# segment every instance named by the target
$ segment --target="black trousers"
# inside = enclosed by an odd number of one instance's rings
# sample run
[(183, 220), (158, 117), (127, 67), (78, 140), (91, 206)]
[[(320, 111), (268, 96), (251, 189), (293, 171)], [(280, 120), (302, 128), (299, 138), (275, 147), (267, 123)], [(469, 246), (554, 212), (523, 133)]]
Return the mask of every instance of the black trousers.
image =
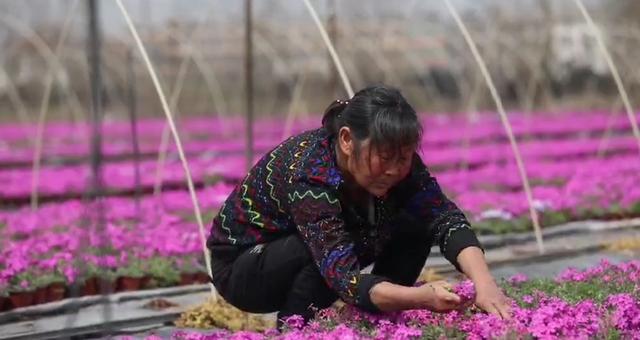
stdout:
[[(278, 311), (278, 328), (282, 326), (282, 320), (293, 315), (300, 315), (307, 321), (314, 316), (315, 311), (329, 307), (339, 296), (327, 286), (311, 256), (309, 249), (297, 233), (265, 244), (258, 245), (245, 250), (233, 260), (226, 260), (212, 251), (213, 283), (225, 300), (243, 311), (255, 313), (268, 313)], [(404, 225), (401, 232), (394, 234), (375, 262), (372, 273), (383, 276), (397, 284), (408, 286), (413, 285), (418, 277), (429, 254), (432, 241), (426, 237), (426, 231)]]

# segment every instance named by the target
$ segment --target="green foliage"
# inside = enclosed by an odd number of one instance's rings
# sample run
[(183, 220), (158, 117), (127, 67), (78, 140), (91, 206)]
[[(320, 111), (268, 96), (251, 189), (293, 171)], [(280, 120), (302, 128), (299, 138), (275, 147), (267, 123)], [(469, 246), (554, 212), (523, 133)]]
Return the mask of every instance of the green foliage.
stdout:
[(154, 257), (146, 262), (146, 271), (152, 278), (157, 286), (163, 287), (176, 285), (180, 280), (180, 272), (175, 264), (173, 260), (165, 258), (158, 257)]
[[(620, 203), (616, 202), (607, 207), (604, 207), (597, 204), (583, 206), (578, 208), (573, 212), (569, 210), (548, 210), (539, 213), (541, 226), (551, 226), (566, 223), (572, 220), (596, 219), (600, 219), (611, 216), (617, 216), (629, 214), (634, 216), (640, 214), (640, 202), (634, 204), (627, 208), (622, 207)], [(497, 218), (486, 219), (479, 221), (471, 221), (474, 228), (478, 234), (501, 234), (523, 232), (531, 231), (533, 227), (529, 215), (526, 214), (510, 220), (506, 220)]]
[(130, 261), (126, 266), (120, 267), (116, 270), (115, 275), (119, 277), (123, 277), (140, 278), (144, 276), (145, 272), (143, 264), (141, 260), (135, 259)]
[(565, 223), (570, 220), (570, 216), (569, 212), (565, 211), (546, 211), (540, 214), (540, 223), (545, 226), (551, 226)]
[(526, 295), (535, 295), (536, 292), (544, 292), (546, 295), (558, 297), (570, 303), (577, 303), (584, 300), (590, 299), (597, 303), (603, 303), (610, 295), (622, 293), (634, 293), (634, 285), (630, 283), (618, 284), (606, 284), (601, 281), (593, 280), (582, 282), (555, 282), (553, 279), (544, 279), (532, 279), (517, 285), (513, 285), (506, 283), (502, 284), (506, 294), (515, 299), (520, 306), (527, 307), (531, 307), (531, 305), (524, 302), (522, 298)]
[(52, 231), (56, 233), (63, 234), (69, 231), (69, 227), (65, 225), (56, 225), (51, 228)]
[(40, 273), (34, 276), (33, 280), (31, 283), (35, 289), (49, 286), (53, 283), (65, 283), (66, 279), (63, 274), (62, 274), (57, 271), (45, 273)]
[(81, 264), (77, 264), (77, 268), (84, 268), (81, 279), (87, 279), (91, 278), (106, 279), (106, 281), (111, 282), (116, 279), (116, 273), (111, 270), (94, 265), (96, 264), (86, 263)]
[[(203, 223), (207, 224), (212, 221), (215, 216), (216, 216), (218, 212), (217, 209), (209, 209), (207, 210), (201, 214)], [(182, 217), (184, 221), (193, 223), (197, 223), (197, 221), (193, 211), (183, 211), (185, 212), (181, 212), (178, 214)]]
[(624, 210), (619, 202), (615, 202), (611, 204), (608, 209), (609, 212), (615, 214), (619, 214), (624, 212)]
[(478, 232), (478, 234), (504, 234), (509, 233), (530, 231), (532, 227), (530, 220), (528, 215), (517, 218), (510, 220), (506, 220), (497, 218), (485, 219), (481, 221), (476, 222), (472, 222), (474, 230)]
[(606, 334), (605, 335), (604, 339), (609, 340), (617, 340), (622, 339), (622, 337), (619, 330), (616, 329), (612, 327), (609, 327)]
[(213, 174), (209, 175), (210, 174), (205, 174), (203, 178), (203, 179), (205, 186), (211, 186), (223, 180), (223, 178), (221, 175), (217, 174)]
[(181, 273), (191, 273), (206, 272), (206, 267), (198, 261), (198, 257), (192, 255), (188, 255), (175, 260), (177, 270)]
[(422, 338), (420, 339), (427, 340), (446, 338), (454, 338), (449, 336), (450, 331), (448, 332), (446, 328), (439, 325), (429, 325), (421, 328), (422, 332)]
[(26, 292), (33, 291), (37, 288), (32, 285), (38, 275), (28, 270), (26, 270), (12, 277), (9, 281), (8, 292)]

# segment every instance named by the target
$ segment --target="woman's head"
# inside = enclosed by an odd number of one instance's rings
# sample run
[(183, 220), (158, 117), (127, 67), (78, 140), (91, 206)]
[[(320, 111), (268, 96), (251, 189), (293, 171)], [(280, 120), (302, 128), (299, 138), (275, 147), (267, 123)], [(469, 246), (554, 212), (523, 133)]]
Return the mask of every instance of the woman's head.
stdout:
[(347, 171), (357, 184), (376, 196), (383, 196), (410, 172), (413, 155), (421, 140), (422, 128), (415, 111), (407, 102), (398, 89), (380, 85), (368, 87), (358, 92), (349, 101), (335, 101), (326, 110), (323, 119), (323, 127), (335, 137), (340, 166), (343, 171)]

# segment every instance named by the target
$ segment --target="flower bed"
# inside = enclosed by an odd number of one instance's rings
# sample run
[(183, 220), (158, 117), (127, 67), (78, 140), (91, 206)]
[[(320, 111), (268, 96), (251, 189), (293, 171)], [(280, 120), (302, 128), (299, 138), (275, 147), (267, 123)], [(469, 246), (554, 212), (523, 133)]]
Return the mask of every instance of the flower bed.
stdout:
[[(640, 189), (634, 184), (640, 182), (637, 143), (628, 131), (628, 122), (624, 116), (611, 117), (606, 112), (568, 113), (555, 115), (541, 114), (530, 120), (519, 114), (512, 115), (515, 130), (518, 135), (526, 169), (532, 185), (534, 205), (542, 217), (543, 225), (590, 218), (621, 218), (640, 215)], [(437, 116), (423, 117), (426, 129), (421, 152), (426, 163), (445, 191), (469, 216), (483, 233), (530, 230), (531, 224), (528, 220), (528, 204), (509, 144), (505, 139), (499, 120), (492, 114), (483, 114), (478, 122), (469, 123), (460, 117)], [(185, 147), (193, 152), (189, 157), (191, 172), (197, 185), (209, 185), (221, 179), (231, 182), (241, 181), (245, 173), (244, 141), (237, 135), (220, 135), (224, 126), (238, 128), (244, 123), (239, 119), (192, 118), (182, 123), (181, 130), (185, 136)], [(47, 202), (78, 198), (86, 191), (91, 175), (87, 164), (62, 166), (46, 165), (40, 171), (39, 192)], [(0, 169), (0, 204), (9, 205), (27, 204), (30, 200), (31, 186), (31, 168)], [(131, 195), (135, 190), (135, 170), (132, 161), (106, 162), (102, 169), (106, 191), (112, 195)], [(87, 153), (86, 145), (80, 142), (83, 133), (69, 134), (70, 128), (63, 123), (52, 123), (47, 130), (51, 143), (46, 143), (45, 157), (71, 146), (78, 155)], [(256, 161), (260, 154), (279, 142), (282, 134), (282, 123), (265, 119), (256, 135)], [(129, 132), (127, 122), (108, 122), (105, 126), (105, 135), (123, 137), (109, 140), (104, 146), (109, 154), (111, 144), (115, 153), (129, 152), (127, 138)], [(172, 155), (163, 172), (164, 187), (170, 189), (185, 189), (183, 165)], [(141, 140), (148, 144), (150, 151), (155, 151), (163, 124), (162, 120), (142, 120), (141, 125)], [(155, 180), (156, 160), (147, 158), (140, 163), (142, 193), (152, 192)], [(18, 150), (10, 146), (17, 143), (28, 149), (24, 136), (4, 126), (0, 148), (13, 152)], [(315, 117), (300, 121), (296, 131), (319, 126)], [(603, 145), (601, 136), (609, 126), (616, 132)], [(16, 129), (24, 132), (32, 127), (23, 126)], [(464, 138), (469, 138), (470, 146), (463, 145)], [(467, 136), (461, 137), (461, 128)]]
[[(490, 185), (503, 189), (521, 188), (522, 184), (509, 144), (505, 142), (498, 144), (464, 147), (434, 148), (423, 146), (420, 152), (424, 161), (433, 172), (444, 179), (446, 184), (465, 185), (472, 188)], [(581, 168), (626, 164), (638, 155), (637, 144), (632, 136), (613, 138), (604, 150), (609, 152), (602, 157), (597, 158), (599, 140), (577, 140), (566, 142), (551, 141), (521, 143), (521, 151), (526, 163), (528, 174), (534, 181), (543, 183), (548, 182), (556, 183), (565, 181)], [(206, 182), (209, 177), (221, 177), (232, 180), (238, 180), (244, 177), (246, 156), (240, 151), (220, 154), (215, 150), (233, 147), (225, 142), (218, 142), (202, 146), (202, 150), (188, 157), (194, 180), (199, 183)], [(56, 165), (45, 165), (40, 169), (39, 180), (39, 193), (44, 194), (81, 193), (85, 191), (91, 175), (89, 167), (85, 164), (60, 166)], [(0, 197), (29, 196), (31, 191), (30, 181), (23, 182), (18, 180), (32, 177), (32, 169), (28, 167), (0, 169), (0, 181), (4, 186)], [(135, 164), (131, 161), (106, 163), (102, 169), (106, 181), (104, 186), (114, 189), (125, 189), (134, 187)], [(183, 183), (184, 176), (182, 166), (176, 155), (172, 154), (165, 164), (163, 178), (164, 182)], [(146, 159), (139, 163), (142, 186), (152, 187), (155, 181), (157, 160)], [(256, 150), (258, 154), (255, 158), (256, 162), (262, 154), (279, 142), (274, 140)], [(451, 176), (462, 177), (462, 181), (447, 181)]]
[[(569, 268), (554, 279), (538, 279), (530, 280), (520, 274), (502, 282), (503, 287), (512, 300), (512, 317), (509, 321), (483, 313), (474, 308), (442, 314), (433, 313), (425, 310), (416, 310), (378, 315), (367, 314), (350, 307), (338, 310), (330, 309), (322, 311), (319, 318), (304, 327), (300, 317), (292, 317), (287, 320), (288, 329), (281, 334), (274, 330), (264, 332), (216, 330), (207, 332), (179, 331), (174, 333), (172, 338), (193, 340), (200, 339), (439, 339), (451, 338), (484, 339), (502, 338), (511, 339), (640, 339), (640, 261), (612, 264), (604, 260), (598, 265), (583, 271)], [(465, 299), (472, 299), (474, 294), (473, 285), (468, 281), (463, 281), (454, 290)]]
[[(631, 129), (628, 119), (624, 114), (611, 117), (611, 112), (579, 112), (549, 113), (539, 112), (529, 118), (525, 115), (515, 112), (509, 114), (514, 133), (520, 138), (553, 139), (574, 139), (587, 136), (600, 137), (608, 127), (615, 133), (628, 133)], [(424, 142), (426, 147), (439, 147), (463, 144), (462, 131), (474, 145), (505, 140), (505, 133), (497, 114), (489, 112), (480, 115), (477, 121), (469, 123), (465, 115), (442, 114), (422, 116), (422, 123), (427, 127)], [(183, 136), (183, 140), (187, 145), (194, 141), (202, 141), (202, 144), (195, 143), (193, 148), (204, 147), (223, 141), (232, 142), (227, 145), (240, 151), (244, 146), (243, 141), (237, 139), (237, 131), (245, 131), (244, 120), (240, 118), (191, 117), (178, 123)], [(86, 146), (90, 129), (88, 124), (77, 125), (65, 122), (51, 122), (46, 125), (44, 134), (45, 148), (44, 157), (69, 157), (86, 156), (89, 150)], [(10, 161), (31, 161), (33, 156), (30, 147), (37, 130), (35, 124), (3, 124), (0, 128), (0, 163)], [(128, 120), (120, 121), (104, 121), (102, 130), (105, 136), (103, 153), (113, 155), (132, 152), (130, 139), (131, 133)], [(165, 121), (157, 119), (141, 119), (138, 123), (138, 133), (142, 152), (156, 152)], [(256, 142), (278, 140), (282, 138), (284, 126), (281, 119), (261, 119), (255, 125), (262, 127), (254, 131)], [(295, 133), (318, 126), (321, 117), (313, 117), (295, 120), (291, 133)], [(169, 149), (173, 149), (172, 142)]]
[[(85, 204), (76, 200), (42, 206), (38, 211), (33, 212), (27, 207), (11, 212), (0, 212), (0, 296), (14, 300), (10, 305), (3, 299), (0, 309), (23, 307), (36, 303), (46, 302), (70, 295), (73, 290), (77, 295), (98, 293), (98, 281), (103, 281), (108, 291), (119, 291), (207, 282), (198, 230), (192, 214), (190, 197), (186, 191), (166, 193), (158, 199), (148, 196), (141, 200), (138, 208), (132, 198), (110, 198), (102, 201), (101, 207), (96, 204)], [(204, 214), (207, 236), (209, 231), (209, 224), (218, 207), (230, 190), (224, 183), (197, 192)], [(47, 292), (55, 288), (57, 293), (49, 297)], [(99, 224), (100, 215), (105, 219)], [(97, 212), (103, 208), (103, 215)]]

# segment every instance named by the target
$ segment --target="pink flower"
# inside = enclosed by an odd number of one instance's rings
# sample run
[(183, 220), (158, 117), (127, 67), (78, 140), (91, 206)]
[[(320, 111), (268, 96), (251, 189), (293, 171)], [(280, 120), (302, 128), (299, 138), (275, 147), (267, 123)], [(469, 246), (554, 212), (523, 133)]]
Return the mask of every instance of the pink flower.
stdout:
[(396, 340), (403, 340), (414, 339), (419, 337), (422, 335), (422, 331), (419, 329), (402, 325), (401, 325), (396, 328), (391, 337), (391, 339)]
[(146, 337), (145, 336), (145, 340), (163, 340), (162, 338), (156, 335), (152, 334), (153, 335), (150, 335)]
[(528, 304), (532, 304), (534, 300), (534, 298), (530, 295), (524, 295), (522, 298), (523, 302), (527, 303)]
[(509, 283), (513, 285), (517, 285), (525, 282), (529, 279), (528, 278), (525, 274), (521, 273), (520, 273), (510, 277), (508, 280)]
[(472, 281), (470, 280), (466, 280), (459, 283), (454, 287), (453, 291), (463, 299), (463, 301), (467, 301), (475, 299), (476, 291), (475, 293), (475, 288)]
[(640, 303), (629, 294), (624, 293), (610, 296), (606, 302), (609, 307), (613, 309), (612, 320), (617, 329), (624, 331), (640, 330)]
[(304, 318), (302, 316), (298, 315), (294, 315), (289, 317), (284, 320), (286, 325), (291, 328), (294, 329), (300, 329), (304, 326), (305, 322)]
[(490, 314), (475, 314), (472, 318), (466, 321), (462, 321), (460, 325), (460, 329), (468, 333), (470, 339), (485, 339), (501, 337), (506, 333), (508, 328), (507, 323), (497, 316)]
[(72, 283), (75, 282), (77, 276), (77, 272), (74, 267), (70, 266), (65, 266), (63, 270), (63, 273), (68, 283)]

